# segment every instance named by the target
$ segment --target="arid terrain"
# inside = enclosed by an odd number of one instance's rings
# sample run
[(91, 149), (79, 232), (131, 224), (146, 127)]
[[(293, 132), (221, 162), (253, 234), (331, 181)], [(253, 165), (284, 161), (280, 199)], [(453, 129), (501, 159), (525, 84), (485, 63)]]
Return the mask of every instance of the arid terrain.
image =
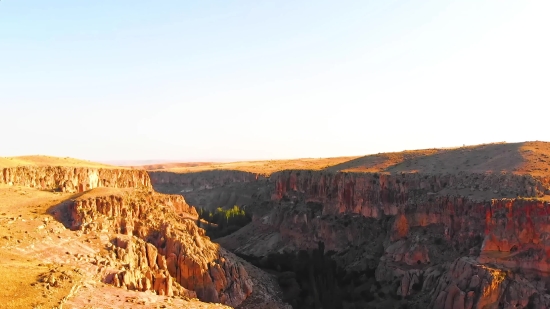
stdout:
[[(169, 163), (126, 168), (73, 159), (42, 156), (0, 158), (0, 269), (3, 279), (0, 285), (0, 303), (7, 308), (408, 308), (549, 308), (550, 301), (550, 142), (526, 142), (522, 143), (499, 143), (444, 149), (429, 149), (351, 157), (218, 163), (202, 162)], [(238, 212), (229, 212), (236, 204)], [(210, 212), (221, 216), (204, 216)]]
[(1, 158), (0, 175), (0, 255), (3, 280), (0, 301), (4, 308), (132, 308), (138, 306), (142, 308), (219, 308), (236, 307), (247, 302), (245, 308), (286, 308), (277, 296), (278, 286), (274, 278), (212, 243), (196, 225), (197, 213), (180, 195), (174, 196), (153, 192), (146, 172), (66, 158), (35, 157)]
[(353, 172), (378, 172), (393, 173), (398, 172), (443, 173), (466, 172), (476, 173), (497, 172), (511, 172), (519, 174), (550, 175), (550, 170), (547, 166), (550, 162), (550, 144), (544, 142), (504, 143), (489, 144), (451, 148), (426, 149), (389, 153), (382, 153), (358, 157), (313, 158), (307, 159), (255, 161), (248, 161), (224, 163), (201, 162), (189, 163), (171, 163), (139, 166), (133, 168), (141, 168), (151, 171), (164, 171), (176, 173), (191, 173), (214, 170), (232, 170), (267, 175), (284, 170), (319, 170)]
[(206, 162), (184, 163), (172, 163), (137, 166), (133, 168), (142, 168), (148, 171), (165, 171), (175, 173), (190, 173), (214, 170), (233, 170), (254, 173), (268, 176), (274, 172), (290, 169), (298, 169), (319, 170), (323, 169), (350, 161), (359, 157), (337, 157), (333, 158), (311, 158), (287, 160), (248, 161), (244, 161), (224, 163)]

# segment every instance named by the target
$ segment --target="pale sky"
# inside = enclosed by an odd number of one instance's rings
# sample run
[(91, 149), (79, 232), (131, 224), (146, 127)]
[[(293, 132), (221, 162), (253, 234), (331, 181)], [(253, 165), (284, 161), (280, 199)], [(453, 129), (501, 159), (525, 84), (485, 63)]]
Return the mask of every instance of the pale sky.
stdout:
[(394, 0), (358, 1), (183, 1), (101, 0), (87, 1), (1, 0), (0, 9), (0, 156), (40, 154), (95, 160), (132, 160), (159, 159), (183, 161), (231, 160), (342, 156), (503, 141), (550, 140), (550, 1), (505, 0), (415, 1)]

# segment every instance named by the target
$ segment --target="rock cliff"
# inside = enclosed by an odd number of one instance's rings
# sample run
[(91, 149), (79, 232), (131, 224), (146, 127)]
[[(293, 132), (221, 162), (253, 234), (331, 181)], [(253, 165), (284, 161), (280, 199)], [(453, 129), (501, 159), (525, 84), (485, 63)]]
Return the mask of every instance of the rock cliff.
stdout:
[(58, 190), (64, 192), (83, 192), (95, 188), (102, 187), (125, 188), (151, 188), (151, 182), (149, 176), (146, 171), (142, 170), (115, 168), (79, 167), (51, 166), (19, 166), (13, 167), (0, 168), (0, 184), (6, 184), (23, 186), (47, 190)]
[(253, 285), (243, 265), (230, 253), (212, 242), (204, 235), (204, 231), (196, 226), (197, 214), (194, 208), (187, 205), (183, 197), (178, 195), (170, 196), (147, 191), (128, 190), (122, 193), (101, 192), (96, 195), (94, 191), (72, 201), (67, 205), (69, 214), (68, 223), (72, 228), (85, 231), (96, 230), (108, 231), (113, 234), (124, 234), (114, 239), (114, 255), (126, 263), (126, 268), (114, 273), (107, 280), (115, 285), (137, 290), (152, 290), (165, 295), (178, 295), (197, 296), (200, 300), (210, 302), (219, 302), (236, 307), (252, 293)]
[(355, 173), (304, 171), (284, 171), (272, 175), (272, 179), (275, 183), (274, 199), (280, 199), (288, 192), (291, 196), (293, 192), (304, 193), (307, 199), (324, 203), (324, 213), (357, 213), (369, 217), (379, 217), (383, 214), (395, 216), (398, 206), (407, 204), (411, 200), (420, 201), (429, 199), (435, 196), (455, 195), (465, 197), (471, 200), (484, 200), (501, 197), (542, 197), (549, 188), (545, 178), (537, 178), (530, 175), (518, 175), (509, 173), (487, 174), (460, 173), (454, 174), (431, 174), (409, 173), (394, 174), (380, 173)]
[[(523, 251), (540, 252), (538, 261), (534, 261), (535, 255), (531, 254), (530, 263), (525, 256), (522, 263), (506, 262), (508, 266), (529, 268), (548, 273), (550, 269), (543, 256), (547, 256), (550, 251), (547, 235), (549, 230), (548, 219), (550, 212), (550, 204), (535, 198), (502, 198), (483, 200), (475, 196), (475, 191), (488, 192), (496, 196), (498, 192), (514, 192), (519, 195), (535, 197), (542, 196), (545, 188), (542, 183), (528, 176), (504, 175), (465, 175), (461, 177), (448, 175), (440, 176), (404, 175), (397, 176), (364, 174), (355, 175), (342, 173), (342, 174), (325, 175), (321, 173), (307, 172), (305, 177), (300, 178), (300, 172), (285, 172), (277, 176), (274, 198), (279, 199), (285, 197), (295, 198), (302, 193), (302, 199), (315, 202), (322, 206), (319, 215), (352, 213), (379, 219), (385, 216), (394, 216), (394, 222), (389, 231), (390, 241), (396, 241), (410, 236), (410, 229), (435, 225), (443, 225), (445, 239), (457, 248), (470, 243), (469, 239), (483, 237), (482, 253), (494, 251), (513, 253), (507, 260), (514, 260), (514, 256), (519, 257)], [(466, 187), (475, 188), (471, 196), (441, 194), (446, 187), (451, 194), (453, 187)]]

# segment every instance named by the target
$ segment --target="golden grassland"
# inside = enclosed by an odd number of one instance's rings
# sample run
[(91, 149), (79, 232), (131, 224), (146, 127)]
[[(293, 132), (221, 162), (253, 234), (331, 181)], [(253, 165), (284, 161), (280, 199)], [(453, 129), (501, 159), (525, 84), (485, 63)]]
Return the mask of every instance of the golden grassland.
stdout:
[(61, 202), (72, 196), (69, 194), (57, 193), (37, 190), (23, 187), (0, 185), (0, 278), (0, 302), (2, 308), (51, 308), (58, 305), (59, 301), (68, 294), (72, 284), (65, 284), (47, 291), (48, 295), (44, 296), (44, 290), (36, 284), (41, 274), (48, 273), (52, 269), (52, 265), (44, 265), (34, 258), (24, 255), (12, 247), (16, 244), (20, 246), (31, 245), (36, 235), (37, 227), (40, 223), (40, 218), (44, 217), (48, 208)]
[[(3, 308), (18, 309), (41, 308), (52, 308), (58, 305), (61, 300), (70, 292), (72, 285), (66, 284), (50, 290), (52, 293), (45, 297), (40, 287), (31, 285), (37, 283), (41, 275), (47, 274), (53, 269), (51, 265), (41, 264), (40, 261), (22, 256), (16, 253), (3, 250), (0, 253), (0, 272), (3, 278), (0, 282), (0, 302)], [(68, 266), (55, 269), (69, 271)]]
[(279, 160), (244, 161), (223, 163), (219, 162), (192, 162), (168, 163), (127, 167), (121, 167), (71, 158), (61, 158), (46, 156), (0, 157), (0, 168), (20, 166), (53, 166), (136, 169), (144, 169), (150, 171), (164, 171), (178, 173), (189, 173), (213, 170), (235, 170), (267, 175), (283, 170), (294, 169), (338, 171), (354, 172), (407, 173), (449, 173), (466, 172), (477, 173), (502, 172), (520, 174), (530, 174), (534, 176), (550, 176), (550, 142), (534, 142), (510, 143), (497, 143), (451, 148), (438, 148), (382, 153), (363, 156), (324, 158), (307, 158)]
[(66, 157), (65, 158), (48, 156), (38, 155), (33, 156), (4, 157), (0, 157), (0, 168), (14, 167), (21, 166), (53, 166), (76, 167), (105, 168), (125, 168), (90, 161), (77, 159)]
[(224, 163), (207, 163), (194, 166), (178, 166), (175, 164), (166, 168), (162, 168), (148, 169), (155, 171), (168, 171), (176, 173), (190, 173), (211, 170), (235, 170), (268, 175), (281, 170), (290, 169), (299, 169), (320, 170), (335, 165), (352, 160), (358, 157), (336, 157), (334, 158), (308, 158), (285, 160), (244, 161)]

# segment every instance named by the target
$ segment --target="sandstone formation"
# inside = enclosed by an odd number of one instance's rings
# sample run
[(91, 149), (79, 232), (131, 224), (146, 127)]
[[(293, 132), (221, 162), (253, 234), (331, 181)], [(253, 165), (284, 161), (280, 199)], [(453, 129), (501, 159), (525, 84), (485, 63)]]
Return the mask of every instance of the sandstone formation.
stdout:
[(58, 190), (62, 192), (83, 192), (95, 188), (102, 187), (125, 188), (151, 188), (151, 184), (150, 179), (146, 171), (120, 168), (67, 167), (63, 166), (19, 166), (15, 167), (0, 168), (0, 184), (16, 185), (47, 190)]
[(96, 230), (108, 231), (114, 234), (124, 234), (114, 240), (114, 254), (127, 265), (125, 269), (113, 274), (107, 281), (115, 285), (141, 291), (146, 290), (153, 290), (160, 294), (169, 295), (185, 295), (191, 297), (197, 296), (200, 300), (210, 302), (219, 302), (233, 306), (237, 306), (251, 294), (253, 288), (251, 280), (242, 264), (235, 260), (234, 256), (210, 241), (204, 234), (204, 231), (196, 226), (197, 214), (194, 208), (187, 205), (181, 196), (169, 196), (148, 191), (138, 191), (134, 190), (119, 194), (103, 195), (95, 196), (91, 193), (83, 196), (69, 203), (68, 208), (72, 228), (85, 231)]

